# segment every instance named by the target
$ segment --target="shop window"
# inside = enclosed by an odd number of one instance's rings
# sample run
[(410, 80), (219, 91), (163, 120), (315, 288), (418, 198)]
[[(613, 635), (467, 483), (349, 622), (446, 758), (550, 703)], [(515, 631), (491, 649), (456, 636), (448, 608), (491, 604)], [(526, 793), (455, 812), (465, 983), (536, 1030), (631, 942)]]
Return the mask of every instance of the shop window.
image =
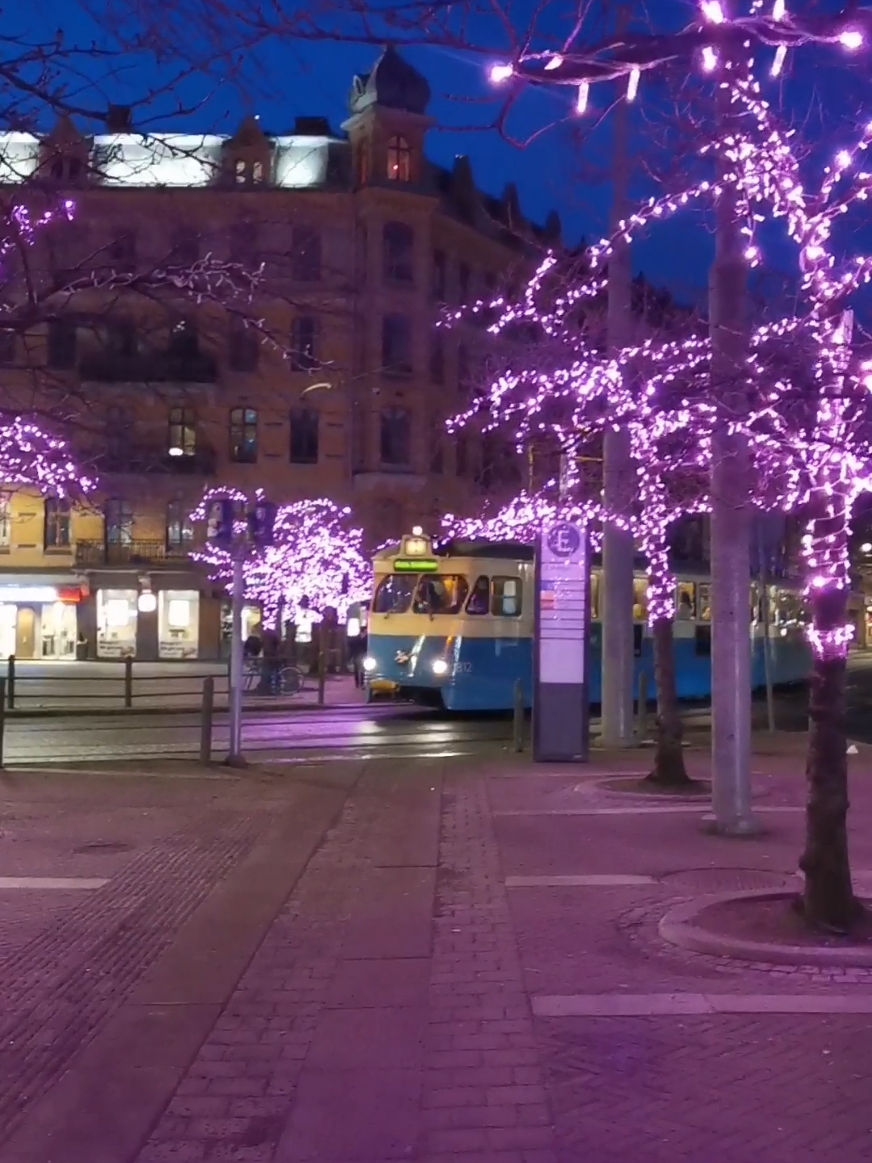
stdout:
[(194, 534), (193, 523), (189, 514), (187, 505), (179, 500), (168, 502), (166, 516), (166, 548), (171, 551), (188, 551), (192, 545)]
[(229, 420), (230, 460), (234, 462), (251, 464), (256, 463), (258, 451), (258, 417), (257, 410), (242, 407), (231, 409)]
[(129, 545), (132, 539), (132, 531), (133, 515), (130, 503), (122, 499), (114, 498), (107, 501), (104, 510), (104, 518), (105, 540), (107, 545)]
[(400, 467), (409, 465), (411, 461), (411, 415), (408, 409), (397, 407), (392, 407), (383, 410), (380, 415), (380, 460), (383, 465)]
[(388, 140), (387, 157), (387, 176), (389, 180), (407, 183), (411, 181), (411, 150), (407, 139), (400, 135), (394, 135)]
[(466, 608), (466, 612), (471, 615), (488, 615), (490, 606), (490, 579), (483, 575), (478, 577), (472, 589)]
[(173, 457), (194, 457), (196, 450), (196, 417), (193, 409), (182, 407), (174, 407), (169, 410), (168, 435), (168, 454)]
[(292, 370), (299, 371), (311, 371), (318, 365), (317, 352), (318, 329), (316, 317), (310, 316), (298, 316), (292, 321), (290, 349), (290, 365)]
[(136, 653), (137, 609), (138, 592), (134, 590), (119, 590), (108, 589), (97, 591), (96, 603), (97, 617), (97, 655), (101, 658), (114, 658), (133, 657)]
[(312, 283), (320, 281), (322, 274), (322, 244), (320, 231), (311, 226), (299, 224), (292, 227), (291, 254), (292, 277), (295, 281)]
[(228, 346), (228, 360), (230, 369), (237, 372), (250, 373), (256, 371), (258, 366), (260, 346), (258, 335), (254, 328), (246, 325), (242, 319), (235, 319), (231, 325)]
[(40, 617), (40, 653), (42, 658), (59, 659), (74, 659), (76, 655), (77, 629), (77, 612), (75, 604), (56, 601), (50, 604), (46, 603), (41, 606)]
[(158, 599), (158, 621), (159, 655), (160, 659), (183, 659), (194, 658), (198, 655), (199, 635), (199, 593), (195, 591), (161, 590)]
[(319, 457), (319, 412), (313, 408), (302, 406), (290, 410), (290, 462), (298, 464), (317, 464)]
[(383, 273), (386, 280), (393, 282), (413, 283), (414, 232), (411, 226), (404, 223), (391, 221), (384, 224), (383, 231)]
[(384, 374), (393, 378), (409, 378), (412, 373), (412, 337), (411, 320), (405, 315), (391, 314), (383, 317), (382, 332), (382, 369)]
[(522, 611), (522, 583), (520, 577), (494, 577), (492, 595), (491, 612), (494, 616), (503, 617), (519, 617)]
[(70, 548), (70, 502), (60, 498), (46, 498), (44, 505), (44, 545), (46, 549)]

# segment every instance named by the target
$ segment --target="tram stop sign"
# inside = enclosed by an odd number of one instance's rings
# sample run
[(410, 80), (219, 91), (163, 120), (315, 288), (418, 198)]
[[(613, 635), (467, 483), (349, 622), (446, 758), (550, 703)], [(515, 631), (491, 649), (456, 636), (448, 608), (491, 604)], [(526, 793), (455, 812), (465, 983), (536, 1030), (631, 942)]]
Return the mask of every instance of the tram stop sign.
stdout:
[(584, 762), (589, 758), (588, 645), (590, 614), (590, 562), (587, 530), (583, 523), (557, 520), (544, 525), (536, 553), (533, 716), (533, 759), (538, 762)]

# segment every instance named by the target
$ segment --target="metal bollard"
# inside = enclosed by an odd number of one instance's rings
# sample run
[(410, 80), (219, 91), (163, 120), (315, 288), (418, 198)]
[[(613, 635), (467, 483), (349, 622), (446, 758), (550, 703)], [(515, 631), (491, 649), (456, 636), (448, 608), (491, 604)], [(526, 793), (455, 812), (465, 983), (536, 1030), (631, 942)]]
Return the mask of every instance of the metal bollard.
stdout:
[(326, 666), (326, 660), (325, 635), (322, 633), (319, 646), (318, 663), (318, 705), (323, 706), (325, 702)]
[(14, 709), (15, 695), (15, 654), (8, 656), (6, 687), (6, 693), (8, 700), (4, 698), (4, 705), (8, 705), (9, 709)]
[(514, 752), (521, 753), (524, 749), (524, 700), (522, 683), (519, 678), (514, 685), (513, 720), (513, 736)]
[(644, 670), (639, 673), (638, 686), (637, 731), (637, 740), (640, 744), (646, 742), (648, 735), (648, 715), (647, 711), (648, 697), (648, 676)]
[(6, 678), (0, 678), (0, 770), (4, 767), (5, 717), (6, 719)]
[(132, 707), (133, 703), (133, 660), (131, 656), (126, 656), (124, 660), (124, 706), (128, 709)]
[(210, 676), (203, 681), (200, 727), (200, 761), (205, 764), (210, 762), (211, 758), (214, 709), (214, 698), (215, 682), (214, 677)]

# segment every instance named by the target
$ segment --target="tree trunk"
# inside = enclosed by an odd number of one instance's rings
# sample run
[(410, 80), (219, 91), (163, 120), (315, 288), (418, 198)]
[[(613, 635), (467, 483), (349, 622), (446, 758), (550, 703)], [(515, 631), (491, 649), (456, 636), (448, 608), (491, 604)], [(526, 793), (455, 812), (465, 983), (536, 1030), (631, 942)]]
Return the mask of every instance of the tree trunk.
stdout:
[(673, 644), (672, 618), (660, 617), (653, 622), (652, 629), (658, 716), (653, 770), (647, 778), (653, 783), (663, 786), (681, 786), (692, 782), (686, 772), (682, 744), (683, 730), (677, 696)]
[(807, 763), (808, 795), (806, 811), (806, 845), (799, 865), (806, 877), (802, 903), (804, 916), (810, 925), (827, 931), (847, 934), (862, 912), (862, 907), (853, 892), (848, 851), (847, 826), (848, 799), (845, 680), (846, 662), (844, 649), (828, 652), (817, 649), (820, 634), (825, 636), (846, 622), (847, 592), (843, 589), (822, 589), (811, 597), (816, 649), (810, 691), (810, 727)]

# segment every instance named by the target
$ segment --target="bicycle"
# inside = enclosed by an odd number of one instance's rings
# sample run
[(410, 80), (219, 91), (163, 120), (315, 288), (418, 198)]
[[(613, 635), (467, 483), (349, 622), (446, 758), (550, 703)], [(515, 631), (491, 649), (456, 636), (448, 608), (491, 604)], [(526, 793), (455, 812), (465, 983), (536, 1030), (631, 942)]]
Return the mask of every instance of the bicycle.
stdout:
[[(303, 691), (305, 680), (302, 669), (292, 664), (284, 664), (278, 672), (273, 672), (270, 695), (283, 695), (292, 697)], [(247, 659), (244, 664), (243, 681), (243, 690), (247, 692), (258, 691), (263, 675), (263, 665), (261, 659)]]

